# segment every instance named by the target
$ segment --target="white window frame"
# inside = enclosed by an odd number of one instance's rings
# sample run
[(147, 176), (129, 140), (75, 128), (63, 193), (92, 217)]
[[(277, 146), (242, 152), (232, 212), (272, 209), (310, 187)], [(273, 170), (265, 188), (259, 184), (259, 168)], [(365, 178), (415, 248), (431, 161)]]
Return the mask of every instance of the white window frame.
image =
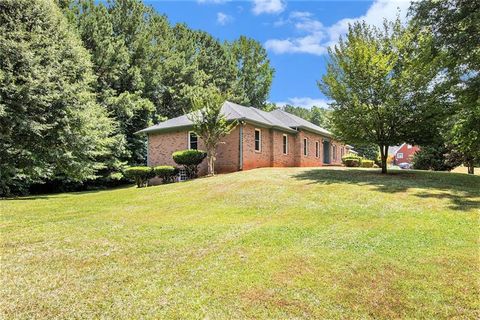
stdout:
[[(254, 148), (255, 152), (260, 153), (261, 153), (262, 149), (262, 133), (261, 129), (257, 128), (255, 128), (254, 131)], [(256, 132), (259, 132), (259, 149), (256, 148)]]
[(282, 137), (282, 150), (284, 155), (287, 155), (288, 153), (288, 136), (287, 134), (283, 134)]
[[(188, 131), (188, 139), (187, 137), (188, 143), (188, 149), (191, 150), (198, 150), (198, 141), (199, 143), (198, 135), (193, 131)], [(197, 149), (192, 149), (191, 146), (191, 136), (192, 132), (197, 138)]]
[(403, 159), (403, 153), (397, 153), (397, 157), (396, 155), (397, 159)]
[(308, 156), (308, 146), (309, 148), (308, 138), (304, 138), (303, 141), (303, 154), (304, 156)]
[(315, 157), (318, 158), (320, 157), (320, 143), (321, 142), (317, 141), (315, 143)]

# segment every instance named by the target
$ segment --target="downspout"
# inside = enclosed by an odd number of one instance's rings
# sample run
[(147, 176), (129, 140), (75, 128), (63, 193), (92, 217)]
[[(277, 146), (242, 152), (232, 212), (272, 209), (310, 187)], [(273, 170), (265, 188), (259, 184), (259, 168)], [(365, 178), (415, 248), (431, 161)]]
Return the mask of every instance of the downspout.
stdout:
[(147, 147), (146, 160), (147, 164), (146, 162), (147, 167), (149, 164), (149, 135), (147, 132)]
[(240, 171), (243, 170), (243, 122), (244, 121), (240, 122), (239, 131), (239, 169)]

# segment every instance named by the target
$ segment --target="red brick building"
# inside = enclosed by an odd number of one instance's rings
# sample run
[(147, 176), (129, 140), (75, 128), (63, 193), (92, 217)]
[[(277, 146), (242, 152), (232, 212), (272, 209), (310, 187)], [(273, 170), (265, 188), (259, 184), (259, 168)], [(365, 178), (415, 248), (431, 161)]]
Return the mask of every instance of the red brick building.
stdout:
[(393, 157), (394, 155), (393, 164), (397, 165), (401, 163), (412, 163), (412, 160), (414, 155), (416, 151), (420, 150), (421, 149), (417, 146), (413, 146), (409, 144), (405, 143), (404, 143), (394, 152)]
[[(218, 147), (215, 167), (217, 172), (222, 173), (264, 167), (311, 167), (334, 164), (340, 165), (342, 156), (348, 152), (346, 145), (332, 139), (330, 132), (296, 116), (280, 110), (267, 112), (251, 107), (246, 107), (226, 101), (222, 107), (222, 112), (228, 120), (235, 120), (238, 124), (229, 135), (225, 136)], [(186, 149), (204, 149), (203, 141), (192, 131), (192, 124), (187, 115), (168, 120), (140, 131), (148, 136), (148, 156), (147, 161), (149, 166), (165, 165), (175, 165), (172, 156), (173, 152)], [(200, 165), (200, 174), (206, 173), (206, 160)]]

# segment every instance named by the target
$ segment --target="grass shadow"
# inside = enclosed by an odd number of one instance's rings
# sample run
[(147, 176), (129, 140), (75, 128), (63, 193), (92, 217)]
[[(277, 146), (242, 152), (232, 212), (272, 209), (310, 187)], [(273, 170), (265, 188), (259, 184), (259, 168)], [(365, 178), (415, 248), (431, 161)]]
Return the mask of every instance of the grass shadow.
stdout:
[(426, 198), (449, 199), (451, 203), (449, 207), (454, 210), (467, 211), (480, 208), (480, 177), (454, 173), (442, 172), (434, 172), (410, 170), (406, 171), (398, 170), (393, 170), (386, 174), (381, 174), (379, 170), (345, 169), (317, 169), (307, 170), (293, 176), (295, 179), (309, 181), (315, 183), (328, 185), (337, 183), (348, 184), (373, 186), (376, 191), (388, 193), (399, 193), (408, 191), (410, 189), (425, 189), (412, 195), (422, 198)]
[(75, 195), (94, 194), (100, 192), (119, 190), (124, 189), (131, 188), (134, 184), (127, 184), (108, 188), (101, 188), (89, 190), (78, 191), (74, 191), (68, 192), (69, 191), (54, 193), (34, 195), (22, 196), (10, 197), (0, 198), (0, 201), (13, 201), (36, 200), (47, 200), (65, 198), (68, 196)]

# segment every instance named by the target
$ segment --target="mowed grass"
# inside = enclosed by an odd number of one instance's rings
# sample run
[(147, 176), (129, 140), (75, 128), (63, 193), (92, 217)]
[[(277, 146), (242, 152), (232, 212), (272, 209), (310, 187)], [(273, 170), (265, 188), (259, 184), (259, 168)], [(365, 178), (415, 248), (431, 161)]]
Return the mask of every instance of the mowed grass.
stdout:
[(479, 319), (479, 243), (480, 177), (463, 174), (399, 171), (383, 176), (375, 170), (350, 170), (299, 168), (277, 169), (269, 168), (236, 173), (182, 183), (139, 189), (132, 187), (103, 191), (38, 196), (1, 201), (1, 268), (0, 305), (2, 318), (162, 318), (167, 319), (318, 318), (448, 318)]

